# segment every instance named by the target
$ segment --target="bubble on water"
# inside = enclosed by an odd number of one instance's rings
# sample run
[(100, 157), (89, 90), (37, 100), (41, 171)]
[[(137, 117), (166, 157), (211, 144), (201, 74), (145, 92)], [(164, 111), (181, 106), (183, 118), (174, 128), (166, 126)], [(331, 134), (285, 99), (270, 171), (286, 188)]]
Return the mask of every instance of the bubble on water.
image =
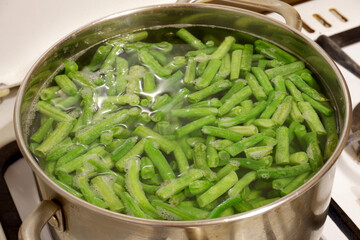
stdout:
[(263, 173), (259, 176), (261, 176), (261, 178), (265, 179), (269, 179), (270, 178), (269, 174), (265, 173)]

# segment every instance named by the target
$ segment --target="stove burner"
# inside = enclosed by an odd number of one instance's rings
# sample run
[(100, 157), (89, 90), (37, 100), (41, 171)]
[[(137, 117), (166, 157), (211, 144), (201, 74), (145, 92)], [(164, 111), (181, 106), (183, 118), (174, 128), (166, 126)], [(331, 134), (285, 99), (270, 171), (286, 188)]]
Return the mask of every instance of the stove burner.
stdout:
[(16, 161), (22, 157), (16, 142), (15, 141), (6, 145), (0, 149), (0, 210), (0, 221), (2, 225), (5, 234), (8, 240), (14, 240), (18, 239), (17, 236), (18, 231), (21, 224), (21, 220), (7, 186), (5, 182), (4, 175), (8, 167)]

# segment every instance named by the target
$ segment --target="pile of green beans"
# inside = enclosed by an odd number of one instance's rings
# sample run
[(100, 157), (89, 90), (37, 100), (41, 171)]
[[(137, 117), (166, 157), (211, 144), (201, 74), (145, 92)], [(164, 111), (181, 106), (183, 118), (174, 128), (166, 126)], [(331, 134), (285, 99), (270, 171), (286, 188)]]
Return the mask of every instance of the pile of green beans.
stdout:
[(36, 106), (36, 117), (29, 147), (45, 171), (54, 182), (74, 195), (102, 208), (142, 218), (173, 220), (193, 220), (223, 217), (251, 210), (272, 202), (290, 193), (310, 179), (331, 155), (337, 144), (338, 136), (334, 111), (311, 72), (301, 60), (270, 42), (252, 37), (245, 40), (235, 33), (226, 36), (218, 35), (204, 35), (201, 39), (195, 36), (196, 28), (166, 29), (164, 36), (170, 36), (168, 41), (154, 41), (154, 30), (136, 32), (111, 39), (94, 49), (93, 54), (83, 66), (72, 60), (64, 61), (64, 70), (55, 77), (52, 85), (46, 86), (41, 90)]

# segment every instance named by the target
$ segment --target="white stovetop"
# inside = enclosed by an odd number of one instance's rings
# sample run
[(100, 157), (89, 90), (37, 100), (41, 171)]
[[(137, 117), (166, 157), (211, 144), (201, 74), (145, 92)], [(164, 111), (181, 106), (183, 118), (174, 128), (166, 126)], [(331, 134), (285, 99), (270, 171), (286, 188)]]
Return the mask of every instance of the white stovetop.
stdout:
[[(68, 0), (59, 1), (51, 0), (33, 0), (29, 1), (19, 0), (0, 0), (0, 27), (2, 34), (0, 40), (0, 82), (11, 83), (21, 81), (34, 62), (49, 48), (57, 41), (70, 32), (91, 21), (116, 12), (141, 6), (175, 2), (175, 0), (158, 0), (154, 1), (140, 0), (125, 1), (119, 0), (78, 0), (74, 1)], [(346, 0), (341, 1), (335, 0), (316, 0), (309, 3), (320, 3), (314, 7), (306, 3), (296, 7), (308, 24), (319, 30), (312, 35), (304, 32), (310, 38), (315, 39), (319, 33), (328, 34), (337, 32), (339, 28), (348, 29), (360, 25), (360, 17), (351, 18), (359, 8), (360, 4), (357, 0)], [(360, 170), (360, 162), (350, 147), (344, 151), (339, 159), (334, 184), (332, 196), (337, 202), (360, 228)], [(5, 97), (0, 105), (1, 116), (0, 121), (0, 147), (14, 140), (15, 138), (12, 122), (13, 108), (15, 101), (17, 89), (13, 89), (9, 96)], [(322, 3), (329, 7), (336, 7), (341, 13), (350, 12), (350, 20), (347, 24), (335, 22), (334, 27), (330, 30), (321, 26), (311, 18), (311, 12), (315, 11), (319, 12), (324, 11)], [(31, 178), (31, 172), (23, 159), (12, 165), (5, 176), (8, 182), (14, 186), (25, 184), (33, 185), (33, 181), (21, 180), (17, 178), (27, 172)], [(360, 102), (360, 80), (343, 68), (339, 67), (347, 82), (352, 96), (353, 106)], [(345, 240), (346, 238), (338, 229), (334, 223), (328, 217), (323, 234), (323, 239), (333, 240)], [(23, 209), (20, 214), (23, 219), (39, 201), (36, 197), (18, 203)], [(360, 43), (343, 48), (351, 56), (360, 63)], [(28, 188), (28, 194), (31, 194), (31, 186), (13, 190), (12, 194), (23, 194)], [(30, 208), (24, 208), (24, 204), (28, 204)], [(0, 240), (2, 238), (0, 224)], [(321, 14), (327, 17), (328, 13)]]

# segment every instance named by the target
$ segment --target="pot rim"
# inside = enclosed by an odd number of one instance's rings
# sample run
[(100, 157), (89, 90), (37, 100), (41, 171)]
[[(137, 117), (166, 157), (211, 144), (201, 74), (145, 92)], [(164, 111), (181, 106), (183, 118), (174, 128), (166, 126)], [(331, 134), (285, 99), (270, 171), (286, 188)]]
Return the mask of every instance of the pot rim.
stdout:
[[(179, 4), (172, 3), (170, 4), (160, 4), (136, 8), (115, 13), (89, 23), (68, 34), (52, 46), (38, 59), (25, 76), (24, 81), (20, 86), (15, 104), (14, 115), (14, 124), (16, 139), (20, 149), (26, 160), (36, 175), (50, 187), (55, 192), (74, 204), (78, 204), (87, 209), (106, 216), (131, 223), (139, 223), (152, 226), (171, 227), (194, 227), (207, 225), (209, 226), (224, 223), (228, 223), (263, 214), (287, 202), (294, 200), (312, 188), (333, 166), (339, 157), (345, 146), (346, 140), (349, 136), (352, 111), (350, 94), (344, 78), (334, 62), (320, 46), (299, 31), (279, 21), (249, 10), (228, 6), (202, 3), (200, 4)], [(61, 45), (70, 39), (73, 35), (78, 34), (95, 25), (111, 19), (144, 11), (155, 11), (164, 8), (198, 8), (215, 9), (221, 11), (239, 13), (252, 16), (276, 25), (299, 36), (314, 48), (329, 63), (336, 75), (340, 84), (346, 102), (344, 124), (343, 130), (339, 137), (338, 145), (332, 155), (323, 166), (311, 179), (291, 193), (271, 203), (261, 207), (242, 213), (235, 214), (230, 216), (205, 220), (183, 221), (178, 221), (156, 220), (139, 218), (112, 211), (98, 207), (69, 193), (54, 182), (48, 177), (34, 158), (26, 146), (21, 128), (20, 113), (21, 106), (26, 87), (33, 74), (48, 56), (49, 56)]]

